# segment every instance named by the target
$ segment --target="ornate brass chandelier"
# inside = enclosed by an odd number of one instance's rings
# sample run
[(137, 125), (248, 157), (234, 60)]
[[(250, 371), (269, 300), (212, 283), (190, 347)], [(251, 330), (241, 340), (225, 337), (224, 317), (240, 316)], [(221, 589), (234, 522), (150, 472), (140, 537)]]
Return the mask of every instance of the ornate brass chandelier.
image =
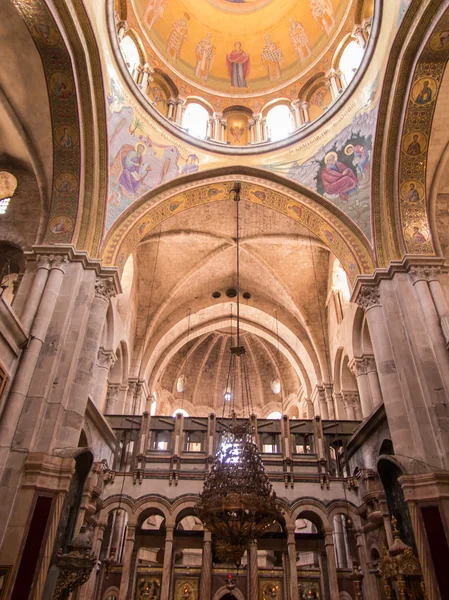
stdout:
[[(239, 217), (240, 183), (236, 182), (233, 189), (236, 211), (237, 234), (236, 238), (237, 262), (237, 345), (231, 348), (231, 358), (223, 409), (223, 417), (228, 404), (230, 418), (227, 425), (223, 420), (224, 432), (211, 469), (205, 480), (203, 491), (197, 504), (197, 512), (204, 525), (215, 537), (215, 551), (221, 561), (240, 565), (242, 557), (251, 542), (261, 536), (278, 520), (282, 519), (278, 500), (265, 471), (254, 437), (254, 429), (251, 423), (252, 404), (250, 387), (244, 347), (240, 345), (240, 308), (239, 301), (240, 291), (239, 252)], [(235, 408), (237, 360), (240, 362), (242, 419), (237, 420)]]

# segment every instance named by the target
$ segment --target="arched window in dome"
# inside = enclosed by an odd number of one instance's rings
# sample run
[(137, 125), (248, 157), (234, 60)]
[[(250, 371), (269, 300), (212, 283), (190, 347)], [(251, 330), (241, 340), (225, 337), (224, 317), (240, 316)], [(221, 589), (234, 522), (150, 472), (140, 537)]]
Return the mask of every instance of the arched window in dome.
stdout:
[(192, 102), (188, 104), (184, 114), (182, 125), (188, 132), (191, 135), (200, 139), (205, 139), (207, 134), (207, 126), (209, 118), (208, 111), (199, 103)]
[(125, 36), (120, 43), (120, 48), (124, 59), (128, 69), (133, 79), (136, 79), (137, 74), (136, 71), (140, 63), (140, 58), (138, 49), (136, 44), (130, 36)]
[(186, 417), (190, 416), (186, 413), (188, 412), (181, 408), (179, 408), (175, 410), (173, 414), (173, 417), (175, 417), (179, 414), (184, 415), (182, 416)]
[(275, 106), (268, 111), (266, 119), (267, 119), (267, 124), (270, 134), (271, 141), (278, 141), (287, 138), (292, 133), (293, 129), (292, 115), (288, 106), (281, 104)]
[(276, 411), (275, 411), (271, 413), (267, 416), (267, 419), (281, 419), (282, 416), (280, 412)]
[(355, 41), (351, 41), (344, 49), (340, 58), (339, 66), (344, 78), (346, 85), (350, 83), (354, 77), (357, 70), (362, 60), (364, 53), (364, 49)]

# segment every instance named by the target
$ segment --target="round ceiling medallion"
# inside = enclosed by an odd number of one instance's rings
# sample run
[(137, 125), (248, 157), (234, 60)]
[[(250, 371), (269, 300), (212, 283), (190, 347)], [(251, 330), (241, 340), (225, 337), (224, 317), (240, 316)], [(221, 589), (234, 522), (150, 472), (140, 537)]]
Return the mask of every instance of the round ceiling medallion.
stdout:
[(223, 11), (236, 14), (244, 14), (253, 12), (265, 6), (274, 0), (208, 0), (209, 3), (215, 7)]

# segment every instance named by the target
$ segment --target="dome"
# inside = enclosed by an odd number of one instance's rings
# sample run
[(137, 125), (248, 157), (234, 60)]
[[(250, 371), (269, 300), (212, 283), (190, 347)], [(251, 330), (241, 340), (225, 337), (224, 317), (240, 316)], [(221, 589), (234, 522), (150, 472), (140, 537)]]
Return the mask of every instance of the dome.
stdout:
[[(229, 0), (137, 0), (132, 3), (126, 0), (127, 23), (119, 20), (120, 9), (116, 0), (116, 26), (124, 61), (140, 89), (159, 113), (195, 137), (230, 145), (245, 146), (282, 139), (321, 116), (339, 97), (352, 79), (364, 55), (371, 26), (373, 1), (316, 0)], [(280, 105), (288, 107), (290, 123), (283, 123), (282, 135), (272, 129), (274, 119), (266, 121), (270, 111)], [(196, 116), (190, 123), (187, 117), (192, 103), (205, 111), (198, 129), (199, 108), (194, 111)], [(352, 43), (358, 47), (345, 53), (345, 47)], [(341, 56), (345, 57), (344, 70), (340, 68)]]

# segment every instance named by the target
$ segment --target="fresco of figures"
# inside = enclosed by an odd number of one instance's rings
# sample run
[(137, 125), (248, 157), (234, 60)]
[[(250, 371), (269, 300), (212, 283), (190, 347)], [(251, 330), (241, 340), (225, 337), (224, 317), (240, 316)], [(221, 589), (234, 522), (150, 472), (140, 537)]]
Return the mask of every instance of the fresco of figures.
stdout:
[(264, 39), (265, 44), (262, 50), (261, 58), (262, 62), (266, 69), (269, 81), (275, 81), (280, 79), (282, 75), (281, 70), (283, 63), (283, 53), (278, 43), (271, 40), (271, 35), (266, 35)]
[(198, 42), (195, 51), (196, 57), (195, 76), (204, 81), (208, 80), (210, 71), (213, 65), (216, 49), (213, 43), (213, 38), (212, 33), (208, 32), (205, 37)]
[(188, 33), (188, 27), (187, 25), (190, 18), (188, 13), (184, 13), (184, 16), (173, 24), (172, 30), (168, 39), (166, 49), (168, 57), (172, 59), (176, 63), (180, 56), (183, 44), (187, 37)]
[[(377, 107), (367, 112), (359, 112), (354, 118), (352, 123), (346, 127), (333, 139), (322, 147), (310, 158), (304, 161), (294, 161), (270, 165), (271, 169), (290, 178), (322, 195), (333, 203), (352, 219), (370, 240), (371, 239), (370, 194), (371, 155), (376, 121)], [(411, 193), (410, 198), (415, 197)]]
[[(112, 224), (129, 205), (153, 188), (180, 175), (196, 172), (199, 168), (199, 159), (197, 154), (182, 151), (152, 133), (131, 106), (127, 104), (117, 84), (112, 79), (108, 102), (109, 171), (108, 210), (106, 220), (106, 229), (109, 229)], [(64, 143), (68, 143), (66, 138)]]

